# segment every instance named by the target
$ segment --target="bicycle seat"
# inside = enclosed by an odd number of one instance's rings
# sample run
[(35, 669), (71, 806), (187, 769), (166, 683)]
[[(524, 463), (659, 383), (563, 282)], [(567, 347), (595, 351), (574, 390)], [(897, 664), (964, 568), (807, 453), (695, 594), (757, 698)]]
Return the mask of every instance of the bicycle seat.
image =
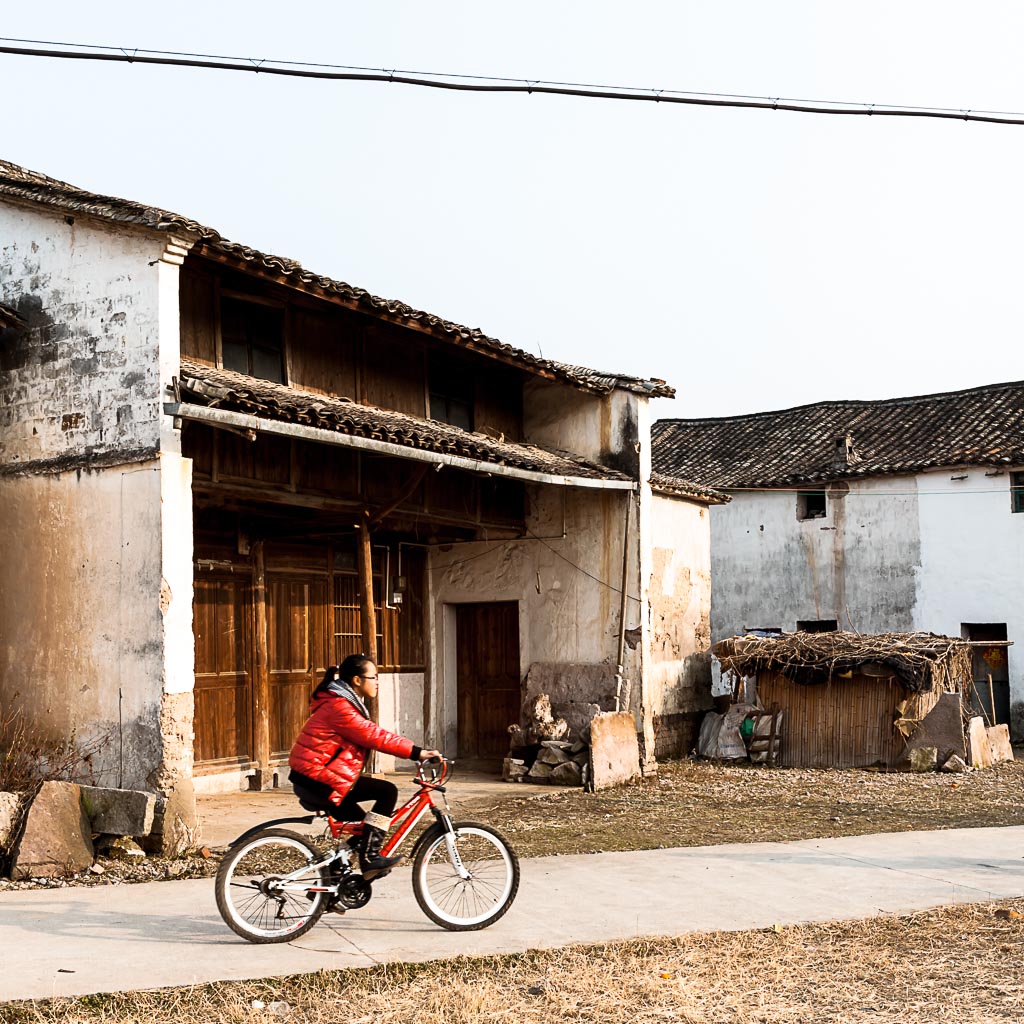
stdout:
[(316, 793), (296, 782), (293, 782), (293, 792), (303, 809), (313, 812), (323, 812), (329, 814), (337, 811), (337, 805), (333, 803), (325, 796)]

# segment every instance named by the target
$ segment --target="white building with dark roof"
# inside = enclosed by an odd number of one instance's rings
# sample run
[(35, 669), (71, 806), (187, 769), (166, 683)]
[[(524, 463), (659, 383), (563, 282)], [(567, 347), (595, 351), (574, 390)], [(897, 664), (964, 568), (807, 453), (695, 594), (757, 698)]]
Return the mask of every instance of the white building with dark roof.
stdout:
[(653, 427), (653, 471), (688, 477), (729, 493), (732, 502), (712, 508), (712, 637), (715, 642), (751, 629), (785, 630), (838, 628), (866, 633), (925, 630), (993, 644), (976, 648), (975, 679), (981, 702), (999, 722), (1009, 722), (1016, 736), (1024, 736), (1024, 648), (1011, 643), (1024, 638), (1024, 590), (1019, 586), (1024, 557), (1024, 382), (1010, 382), (949, 393), (880, 401), (819, 403), (785, 410), (725, 418), (660, 420)]

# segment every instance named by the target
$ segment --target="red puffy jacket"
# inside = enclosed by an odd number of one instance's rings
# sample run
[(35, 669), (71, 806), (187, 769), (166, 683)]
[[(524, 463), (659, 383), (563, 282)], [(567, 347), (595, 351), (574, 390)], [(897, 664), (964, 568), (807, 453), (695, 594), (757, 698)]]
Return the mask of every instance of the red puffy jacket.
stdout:
[(330, 786), (334, 791), (330, 800), (339, 804), (360, 776), (369, 749), (409, 759), (415, 746), (411, 740), (390, 732), (369, 720), (350, 700), (342, 696), (326, 693), (313, 696), (310, 707), (311, 714), (293, 745), (289, 759), (290, 767), (301, 774)]

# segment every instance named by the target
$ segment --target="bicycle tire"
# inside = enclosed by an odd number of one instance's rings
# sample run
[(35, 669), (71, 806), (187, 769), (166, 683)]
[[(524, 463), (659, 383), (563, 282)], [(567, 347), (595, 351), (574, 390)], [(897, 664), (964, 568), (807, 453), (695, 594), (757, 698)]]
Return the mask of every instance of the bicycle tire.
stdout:
[[(273, 880), (281, 875), (294, 873), (323, 856), (305, 836), (283, 829), (267, 829), (252, 836), (244, 842), (228, 850), (218, 869), (215, 885), (217, 907), (224, 921), (236, 934), (253, 943), (276, 943), (289, 941), (309, 932), (326, 910), (330, 894), (325, 892), (283, 891), (273, 887)], [(308, 877), (300, 876), (299, 881), (307, 885), (329, 885), (328, 868), (323, 866), (308, 871)]]
[(412, 878), (414, 894), (419, 906), (430, 919), (449, 931), (470, 931), (485, 928), (499, 919), (508, 911), (518, 892), (520, 877), (518, 858), (505, 838), (495, 828), (473, 821), (453, 822), (459, 856), (472, 877), (462, 879), (450, 858), (445, 831), (437, 826), (425, 834), (414, 855)]

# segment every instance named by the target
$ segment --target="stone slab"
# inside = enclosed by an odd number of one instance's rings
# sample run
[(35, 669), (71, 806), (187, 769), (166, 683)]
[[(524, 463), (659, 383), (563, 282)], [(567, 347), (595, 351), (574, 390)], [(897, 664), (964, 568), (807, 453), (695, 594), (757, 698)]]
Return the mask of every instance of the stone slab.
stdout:
[(22, 835), (14, 851), (10, 876), (15, 880), (33, 877), (54, 877), (83, 872), (92, 864), (94, 857), (90, 823), (82, 805), (79, 785), (67, 782), (45, 782), (30, 806)]
[(22, 794), (10, 792), (0, 792), (0, 851), (8, 849), (15, 838), (13, 833), (18, 821), (24, 798)]
[(87, 786), (81, 786), (82, 802), (90, 821), (93, 832), (121, 836), (147, 836), (152, 830), (156, 805), (156, 794), (141, 791)]
[(987, 730), (981, 717), (975, 717), (970, 720), (967, 735), (967, 761), (973, 768), (982, 768), (989, 767), (992, 763), (991, 753), (988, 741)]
[(595, 791), (610, 788), (630, 781), (640, 776), (640, 757), (635, 718), (628, 712), (610, 712), (595, 717), (591, 724), (591, 769), (590, 776)]
[(996, 763), (1015, 760), (1010, 740), (1008, 725), (1004, 723), (986, 728), (986, 734), (992, 763)]
[(604, 663), (554, 663), (534, 662), (527, 671), (523, 704), (526, 709), (535, 697), (541, 694), (548, 694), (553, 707), (576, 703), (595, 704), (606, 710), (614, 708), (616, 683), (614, 666)]
[(907, 747), (908, 756), (911, 751), (923, 747), (936, 747), (938, 764), (942, 764), (955, 754), (966, 761), (966, 742), (964, 734), (962, 715), (962, 696), (957, 693), (944, 693), (924, 718), (918, 728), (908, 740)]

